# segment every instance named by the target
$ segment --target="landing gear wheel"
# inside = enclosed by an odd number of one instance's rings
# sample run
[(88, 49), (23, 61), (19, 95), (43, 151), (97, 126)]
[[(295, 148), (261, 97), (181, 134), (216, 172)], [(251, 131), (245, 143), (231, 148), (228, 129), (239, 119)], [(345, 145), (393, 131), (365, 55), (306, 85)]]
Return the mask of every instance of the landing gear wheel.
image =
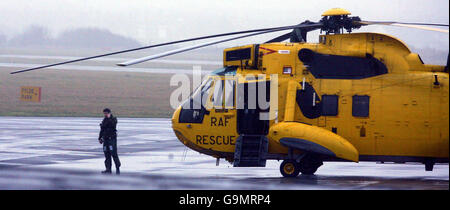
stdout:
[(294, 177), (298, 176), (299, 172), (299, 165), (293, 160), (285, 160), (281, 163), (280, 167), (280, 171), (284, 178), (285, 177)]
[(434, 164), (435, 164), (433, 160), (431, 159), (427, 159), (427, 161), (426, 159), (424, 163), (425, 165), (425, 170), (428, 171), (432, 171), (433, 169)]
[(323, 166), (323, 163), (321, 159), (313, 155), (305, 155), (300, 161), (298, 164), (299, 172), (300, 172), (305, 175), (313, 175), (322, 164)]

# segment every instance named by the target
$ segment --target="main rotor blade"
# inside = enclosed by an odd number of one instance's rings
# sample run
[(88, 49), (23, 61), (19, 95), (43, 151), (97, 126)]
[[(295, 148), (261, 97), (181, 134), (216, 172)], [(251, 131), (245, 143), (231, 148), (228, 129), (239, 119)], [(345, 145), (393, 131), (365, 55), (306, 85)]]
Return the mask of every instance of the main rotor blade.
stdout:
[(154, 55), (144, 57), (116, 64), (116, 65), (121, 66), (127, 66), (136, 64), (168, 56), (188, 51), (212, 45), (230, 41), (259, 35), (267, 33), (270, 33), (285, 30), (291, 30), (289, 29), (276, 29), (278, 30), (273, 30), (260, 32), (231, 38), (204, 43), (192, 46), (182, 48), (169, 51), (161, 53)]
[[(284, 41), (288, 39), (292, 38), (292, 36), (302, 36), (301, 40), (302, 38), (306, 43), (306, 34), (311, 31), (318, 29), (320, 28), (317, 28), (322, 26), (318, 26), (317, 23), (312, 22), (308, 20), (307, 20), (299, 24), (304, 26), (301, 28), (295, 29), (291, 32), (281, 35), (270, 40), (265, 42), (265, 43), (280, 42)], [(306, 27), (306, 25), (312, 26), (310, 27)], [(303, 30), (298, 30), (298, 29), (302, 29)]]
[(135, 51), (146, 49), (175, 44), (186, 42), (199, 40), (212, 38), (226, 36), (241, 34), (248, 33), (260, 32), (274, 30), (283, 30), (292, 29), (298, 27), (304, 27), (301, 25), (293, 25), (289, 26), (277, 27), (258, 29), (251, 30), (232, 32), (219, 34), (199, 37), (169, 42), (158, 44), (135, 48), (119, 51), (103, 54), (82, 58), (67, 61), (63, 62), (46, 65), (36, 67), (22, 70), (9, 73), (14, 74), (26, 72), (40, 69), (50, 67), (66, 64), (87, 60), (108, 56), (125, 53)]
[(426, 27), (428, 26), (432, 26), (447, 27), (450, 25), (446, 24), (442, 24), (422, 23), (413, 23), (397, 22), (393, 22), (373, 21), (360, 21), (357, 23), (359, 23), (363, 25), (386, 25), (402, 27), (412, 28), (424, 30), (440, 32), (445, 33), (449, 33), (449, 30), (442, 29), (438, 28)]
[(427, 23), (423, 23), (405, 22), (387, 21), (366, 21), (362, 20), (364, 21), (359, 21), (360, 23), (365, 24), (380, 24), (385, 25), (396, 24), (413, 25), (433, 26), (436, 26), (449, 27), (449, 24), (445, 24)]

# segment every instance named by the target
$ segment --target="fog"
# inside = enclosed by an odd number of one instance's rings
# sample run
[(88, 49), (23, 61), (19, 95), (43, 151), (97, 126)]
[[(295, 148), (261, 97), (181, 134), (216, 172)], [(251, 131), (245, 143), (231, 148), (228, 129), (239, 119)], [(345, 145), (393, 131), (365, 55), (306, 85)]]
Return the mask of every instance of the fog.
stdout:
[[(336, 7), (344, 8), (365, 20), (442, 23), (449, 24), (449, 2), (445, 0), (384, 0), (372, 1), (351, 0), (341, 1), (307, 0), (289, 0), (283, 1), (261, 0), (255, 1), (229, 0), (225, 1), (215, 0), (190, 0), (186, 1), (162, 0), (134, 0), (130, 1), (116, 0), (98, 0), (94, 1), (80, 0), (1, 0), (0, 5), (0, 44), (19, 45), (62, 45), (70, 47), (82, 45), (92, 46), (111, 45), (118, 47), (127, 47), (168, 41), (218, 33), (250, 29), (297, 24), (305, 20), (318, 21), (325, 10)], [(439, 51), (435, 54), (447, 54), (449, 42), (448, 34), (435, 32), (385, 26), (368, 26), (358, 31), (368, 31), (386, 33), (396, 36), (404, 41), (414, 49), (432, 51)], [(274, 33), (218, 45), (220, 47), (242, 44), (263, 42), (278, 34)], [(310, 41), (316, 41), (318, 32), (308, 34)], [(104, 39), (99, 38), (105, 36), (110, 38)]]
[(50, 34), (47, 28), (39, 26), (31, 26), (23, 32), (14, 36), (8, 40), (4, 38), (3, 43), (4, 46), (13, 47), (27, 47), (32, 48), (45, 46), (48, 47), (63, 47), (80, 49), (81, 48), (102, 48), (106, 46), (109, 48), (134, 48), (142, 45), (134, 39), (114, 34), (107, 30), (94, 28), (80, 28), (68, 30), (55, 37), (50, 36)]

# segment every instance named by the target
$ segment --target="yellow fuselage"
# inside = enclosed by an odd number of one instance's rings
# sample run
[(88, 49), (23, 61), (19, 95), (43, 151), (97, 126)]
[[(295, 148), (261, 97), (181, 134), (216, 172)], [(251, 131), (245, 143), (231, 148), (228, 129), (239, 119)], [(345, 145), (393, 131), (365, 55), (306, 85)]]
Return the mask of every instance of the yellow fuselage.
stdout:
[[(423, 64), (417, 54), (411, 53), (407, 46), (396, 38), (381, 34), (371, 33), (355, 33), (351, 34), (322, 35), (319, 43), (271, 43), (259, 45), (258, 65), (253, 68), (238, 67), (236, 73), (241, 75), (278, 74), (278, 102), (277, 119), (270, 120), (268, 159), (281, 159), (288, 154), (288, 148), (279, 143), (279, 132), (284, 129), (288, 135), (304, 135), (302, 134), (293, 134), (289, 127), (293, 128), (291, 123), (301, 123), (321, 128), (310, 131), (319, 133), (324, 129), (333, 132), (353, 145), (359, 158), (343, 154), (340, 158), (354, 161), (363, 160), (386, 160), (397, 157), (424, 157), (437, 158), (441, 162), (448, 162), (449, 152), (449, 83), (448, 73), (444, 72), (444, 66)], [(232, 107), (226, 109), (212, 108), (201, 123), (179, 123), (180, 107), (175, 112), (172, 119), (173, 129), (181, 142), (194, 150), (219, 158), (232, 159), (235, 148), (235, 142), (239, 135), (237, 132), (236, 109)], [(309, 49), (317, 53), (356, 57), (372, 56), (382, 62), (387, 67), (387, 73), (363, 78), (317, 78), (299, 58), (297, 53), (302, 49)], [(296, 91), (302, 90), (305, 83), (312, 87), (319, 101), (325, 95), (337, 96), (337, 114), (333, 116), (306, 117), (295, 99)], [(354, 95), (370, 97), (368, 116), (354, 116)], [(290, 66), (293, 70), (288, 74), (283, 74), (283, 69)], [(224, 60), (224, 66), (230, 65)], [(277, 130), (272, 129), (278, 124)], [(210, 76), (216, 78), (221, 76)], [(244, 47), (232, 48), (239, 49)]]

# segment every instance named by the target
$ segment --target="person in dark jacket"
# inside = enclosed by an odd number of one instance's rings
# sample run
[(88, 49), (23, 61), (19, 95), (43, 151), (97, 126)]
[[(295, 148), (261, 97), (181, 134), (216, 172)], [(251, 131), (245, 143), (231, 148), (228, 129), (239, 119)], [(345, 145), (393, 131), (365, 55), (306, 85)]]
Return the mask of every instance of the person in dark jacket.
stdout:
[(112, 115), (110, 109), (106, 108), (103, 111), (104, 115), (104, 119), (100, 125), (101, 128), (98, 139), (100, 144), (103, 144), (103, 149), (105, 157), (105, 164), (106, 170), (101, 172), (106, 174), (110, 174), (112, 165), (111, 156), (114, 161), (116, 168), (116, 174), (120, 174), (120, 168), (121, 164), (118, 156), (117, 149), (117, 132), (116, 128), (117, 124), (117, 118)]

